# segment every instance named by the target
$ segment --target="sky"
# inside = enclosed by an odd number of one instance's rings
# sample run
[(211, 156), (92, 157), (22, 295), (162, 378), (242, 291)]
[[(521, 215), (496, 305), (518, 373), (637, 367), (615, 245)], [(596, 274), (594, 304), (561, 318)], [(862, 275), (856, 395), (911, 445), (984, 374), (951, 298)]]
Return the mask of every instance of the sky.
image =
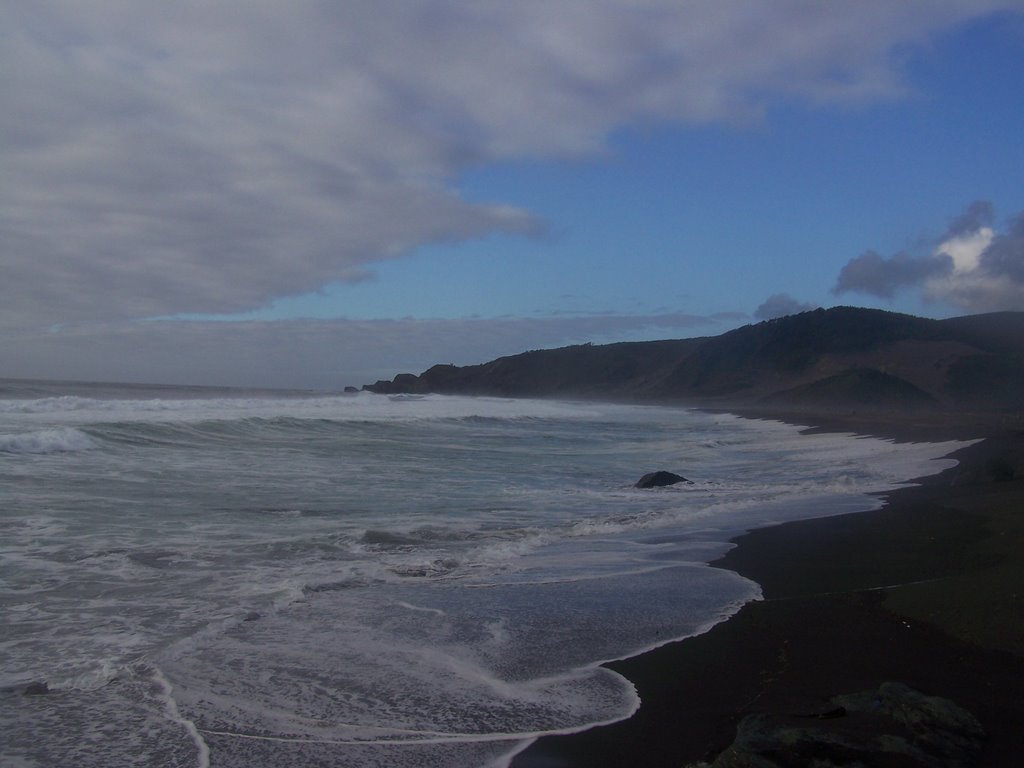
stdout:
[(857, 304), (937, 318), (1024, 307), (1024, 0), (515, 0), (231, 1), (13, 0), (0, 10), (0, 377), (337, 389), (445, 363), (472, 364), (531, 349), (581, 343), (716, 335), (747, 323), (819, 307)]

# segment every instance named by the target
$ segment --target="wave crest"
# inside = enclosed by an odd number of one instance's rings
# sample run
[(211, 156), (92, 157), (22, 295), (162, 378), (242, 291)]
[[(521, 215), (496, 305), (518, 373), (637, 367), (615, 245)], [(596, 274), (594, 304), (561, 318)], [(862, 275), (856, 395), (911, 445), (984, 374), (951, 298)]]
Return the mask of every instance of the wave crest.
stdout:
[(0, 453), (23, 454), (45, 454), (75, 452), (94, 449), (98, 446), (88, 435), (77, 429), (65, 427), (49, 429), (17, 434), (0, 435)]

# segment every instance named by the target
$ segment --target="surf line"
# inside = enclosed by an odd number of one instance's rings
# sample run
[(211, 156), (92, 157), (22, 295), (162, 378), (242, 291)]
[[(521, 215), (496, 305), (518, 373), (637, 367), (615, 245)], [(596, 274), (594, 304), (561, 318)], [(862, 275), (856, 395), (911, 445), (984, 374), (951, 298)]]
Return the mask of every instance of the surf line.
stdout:
[(309, 744), (380, 746), (415, 746), (429, 744), (467, 743), (518, 740), (526, 738), (534, 738), (536, 734), (499, 733), (485, 734), (432, 732), (428, 731), (406, 731), (411, 736), (420, 736), (425, 738), (345, 739), (323, 739), (249, 734), (227, 731), (197, 729), (203, 734), (215, 736), (285, 743)]
[(173, 697), (173, 687), (158, 667), (152, 668), (152, 678), (160, 688), (163, 696), (166, 711), (169, 719), (183, 727), (191, 738), (197, 749), (198, 768), (210, 768), (210, 755), (208, 746), (194, 722), (182, 716)]
[(250, 734), (222, 730), (198, 729), (201, 733), (214, 736), (282, 743), (357, 746), (415, 746), (437, 744), (478, 743), (533, 740), (543, 736), (570, 734), (619, 722), (635, 713), (635, 708), (632, 713), (623, 717), (616, 717), (559, 728), (545, 729), (523, 732), (459, 733), (393, 728), (382, 726), (371, 726), (336, 724), (336, 727), (362, 728), (368, 730), (386, 730), (395, 734), (407, 734), (411, 737), (419, 736), (424, 738), (341, 739), (326, 739)]

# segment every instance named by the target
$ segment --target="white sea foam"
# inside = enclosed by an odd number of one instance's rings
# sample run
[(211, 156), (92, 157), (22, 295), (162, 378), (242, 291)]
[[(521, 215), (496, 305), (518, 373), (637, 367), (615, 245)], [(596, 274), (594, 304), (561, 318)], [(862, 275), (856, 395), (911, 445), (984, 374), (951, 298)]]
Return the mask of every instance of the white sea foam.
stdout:
[[(87, 668), (76, 672), (69, 676), (60, 676), (58, 671), (56, 678), (48, 681), (50, 686), (56, 690), (91, 692), (104, 687), (114, 680), (126, 670), (126, 666), (118, 661), (108, 659), (95, 662)], [(72, 651), (73, 644), (69, 643), (68, 652)]]
[(194, 723), (181, 715), (176, 702), (172, 685), (158, 668), (153, 668), (152, 675), (161, 692), (168, 718), (173, 722), (181, 726), (189, 736), (196, 747), (197, 761), (197, 768), (210, 768), (210, 755), (208, 746)]
[[(662, 408), (430, 396), (408, 401), (376, 396), (196, 398), (161, 389), (161, 399), (134, 399), (110, 388), (106, 400), (77, 393), (31, 401), (0, 400), (0, 536), (0, 601), (6, 620), (4, 686), (46, 679), (61, 695), (0, 700), (0, 725), (16, 737), (0, 760), (92, 766), (138, 763), (194, 765), (205, 743), (211, 765), (459, 766), (497, 765), (537, 734), (572, 730), (626, 716), (637, 705), (631, 685), (596, 664), (705, 629), (760, 593), (755, 584), (701, 564), (727, 550), (729, 538), (746, 529), (792, 519), (877, 507), (876, 493), (948, 465), (935, 459), (960, 445), (910, 445), (839, 435), (801, 435), (798, 427)], [(637, 477), (656, 468), (677, 471), (695, 483), (656, 491), (633, 489)], [(102, 748), (91, 752), (76, 735), (96, 721), (106, 730)]]

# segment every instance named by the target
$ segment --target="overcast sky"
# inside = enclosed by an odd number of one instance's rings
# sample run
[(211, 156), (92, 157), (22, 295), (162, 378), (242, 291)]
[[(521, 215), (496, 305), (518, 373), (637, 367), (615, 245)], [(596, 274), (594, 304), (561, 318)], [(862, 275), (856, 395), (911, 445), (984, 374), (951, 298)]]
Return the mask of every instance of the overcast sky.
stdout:
[(0, 4), (0, 376), (151, 382), (337, 388), (445, 362), (472, 363), (533, 348), (575, 343), (717, 334), (747, 322), (821, 306), (855, 303), (938, 317), (1024, 307), (1024, 0), (764, 0), (264, 1), (33, 0)]

